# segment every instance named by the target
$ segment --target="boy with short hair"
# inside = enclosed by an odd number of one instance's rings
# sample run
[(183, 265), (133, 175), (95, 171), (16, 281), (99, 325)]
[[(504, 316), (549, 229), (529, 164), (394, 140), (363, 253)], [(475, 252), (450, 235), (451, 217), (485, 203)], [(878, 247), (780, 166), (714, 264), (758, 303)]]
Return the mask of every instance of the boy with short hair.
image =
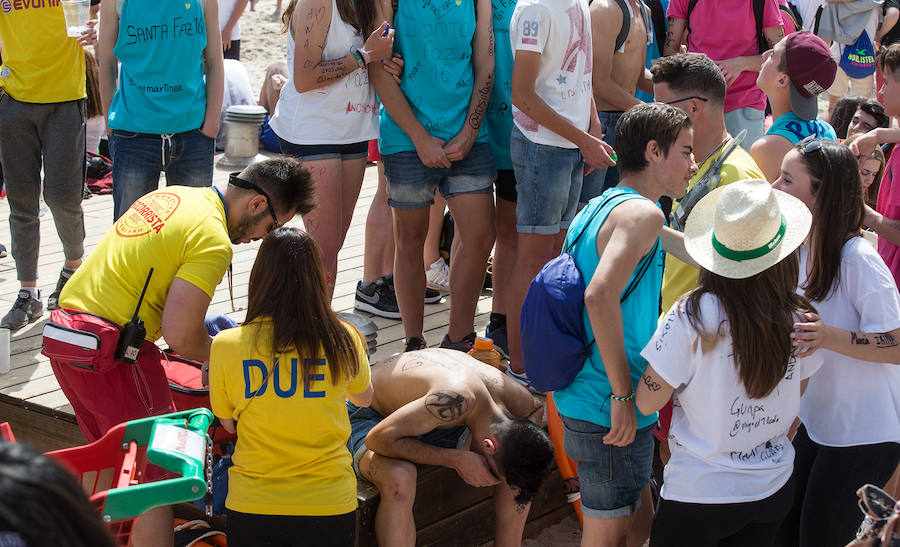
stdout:
[[(582, 544), (612, 546), (623, 544), (631, 526), (633, 513), (641, 506), (641, 493), (649, 482), (653, 456), (653, 429), (657, 415), (637, 415), (632, 394), (647, 363), (639, 353), (655, 331), (662, 276), (662, 252), (659, 238), (665, 219), (656, 202), (663, 194), (676, 199), (682, 197), (697, 168), (693, 160), (693, 123), (682, 110), (657, 103), (632, 106), (618, 121), (615, 138), (618, 145), (618, 166), (622, 176), (619, 185), (590, 202), (573, 220), (566, 242), (577, 239), (570, 252), (586, 281), (584, 323), (588, 336), (595, 340), (584, 366), (568, 386), (553, 393), (564, 429), (564, 445), (567, 455), (577, 462), (584, 522)], [(641, 545), (646, 538), (629, 538)], [(628, 297), (619, 300), (628, 286)]]
[(751, 155), (762, 170), (770, 183), (780, 176), (782, 158), (793, 146), (808, 136), (838, 140), (834, 130), (827, 122), (818, 118), (817, 96), (829, 88), (834, 81), (837, 65), (827, 45), (820, 38), (809, 32), (803, 31), (790, 34), (765, 53), (762, 67), (757, 78), (757, 84), (767, 95), (772, 108), (773, 124), (762, 138), (753, 143), (750, 150)]

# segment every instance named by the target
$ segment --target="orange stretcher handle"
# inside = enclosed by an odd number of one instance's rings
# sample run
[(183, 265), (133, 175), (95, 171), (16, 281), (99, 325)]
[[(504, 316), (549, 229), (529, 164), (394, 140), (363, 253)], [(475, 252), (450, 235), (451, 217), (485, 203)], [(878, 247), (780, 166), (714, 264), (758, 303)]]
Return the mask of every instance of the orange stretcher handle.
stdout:
[[(555, 449), (555, 457), (563, 482), (563, 489), (567, 496), (574, 494), (580, 490), (577, 472), (577, 464), (566, 455), (563, 443), (563, 430), (562, 423), (552, 397), (552, 393), (548, 393), (546, 398), (548, 428), (551, 440)], [(583, 518), (579, 498), (571, 502), (579, 520), (583, 524)]]

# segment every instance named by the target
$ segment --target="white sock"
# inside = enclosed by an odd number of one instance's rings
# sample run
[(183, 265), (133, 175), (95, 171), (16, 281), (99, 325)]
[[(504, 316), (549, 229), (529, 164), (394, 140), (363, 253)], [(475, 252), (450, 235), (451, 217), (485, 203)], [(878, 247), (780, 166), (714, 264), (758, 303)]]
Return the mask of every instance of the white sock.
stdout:
[(35, 299), (40, 300), (40, 292), (37, 287), (21, 287), (22, 290), (26, 290), (31, 296), (31, 297)]

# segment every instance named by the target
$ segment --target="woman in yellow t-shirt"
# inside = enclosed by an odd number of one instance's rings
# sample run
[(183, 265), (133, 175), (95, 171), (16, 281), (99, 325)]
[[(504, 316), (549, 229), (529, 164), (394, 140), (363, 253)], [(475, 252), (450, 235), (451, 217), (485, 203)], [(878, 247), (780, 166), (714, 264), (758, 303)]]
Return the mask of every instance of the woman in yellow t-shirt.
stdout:
[(228, 431), (237, 430), (238, 439), (229, 475), (228, 510), (228, 537), (230, 546), (293, 545), (301, 538), (308, 545), (353, 546), (355, 537), (356, 482), (347, 445), (350, 429), (344, 395), (357, 405), (367, 406), (372, 400), (369, 366), (362, 338), (354, 328), (342, 322), (330, 308), (321, 259), (314, 241), (303, 231), (281, 227), (264, 239), (250, 275), (248, 315), (242, 326), (219, 333), (213, 341), (210, 359), (210, 394), (212, 410)]

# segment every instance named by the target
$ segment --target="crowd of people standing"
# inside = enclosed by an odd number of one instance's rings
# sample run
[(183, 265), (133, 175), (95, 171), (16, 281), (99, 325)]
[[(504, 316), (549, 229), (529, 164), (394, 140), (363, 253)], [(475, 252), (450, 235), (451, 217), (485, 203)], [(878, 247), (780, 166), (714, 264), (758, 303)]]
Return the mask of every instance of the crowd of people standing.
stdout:
[[(535, 274), (566, 248), (585, 281), (582, 327), (590, 343), (576, 378), (553, 393), (564, 433), (563, 451), (578, 464), (584, 544), (844, 546), (857, 535), (856, 489), (868, 482), (900, 494), (900, 196), (900, 154), (891, 153), (900, 136), (900, 7), (896, 0), (839, 2), (767, 0), (488, 0), (458, 1), (290, 0), (283, 11), (286, 72), (261, 92), (281, 156), (249, 167), (211, 188), (225, 85), (225, 58), (239, 60), (246, 0), (105, 1), (79, 38), (69, 38), (59, 3), (5, 3), (0, 18), (0, 163), (10, 209), (11, 249), (21, 290), (0, 326), (14, 330), (43, 318), (43, 302), (37, 286), (40, 196), (52, 213), (66, 260), (47, 305), (53, 324), (101, 340), (88, 368), (45, 336), (45, 352), (88, 440), (99, 439), (113, 424), (174, 409), (155, 343), (161, 336), (174, 351), (208, 366), (212, 410), (238, 439), (228, 500), (230, 539), (236, 545), (291, 544), (296, 537), (317, 537), (324, 546), (353, 544), (356, 476), (373, 482), (382, 494), (374, 531), (382, 545), (414, 544), (415, 463), (451, 467), (471, 486), (494, 486), (497, 545), (520, 544), (530, 504), (549, 472), (553, 451), (528, 374), (520, 312)], [(331, 310), (338, 264), (369, 160), (378, 161), (379, 185), (366, 224), (366, 271), (356, 290), (356, 308), (402, 321), (403, 354), (370, 366), (360, 336)], [(112, 162), (114, 225), (86, 259), (82, 201), (87, 118), (103, 119)], [(202, 321), (236, 244), (264, 239), (250, 277), (247, 322), (212, 339)], [(493, 302), (485, 332), (509, 363), (503, 372), (465, 357), (477, 338), (476, 307), (491, 262)], [(134, 545), (170, 545), (171, 508), (161, 507), (136, 520)], [(449, 292), (450, 323), (438, 350), (427, 348), (424, 309)], [(144, 286), (143, 333), (123, 355), (117, 348)], [(446, 206), (455, 232), (448, 263), (436, 251)], [(91, 93), (84, 48), (96, 49), (96, 100), (89, 117), (85, 97)], [(665, 465), (659, 505), (650, 503), (653, 460)], [(300, 419), (316, 425), (315, 434), (291, 427)], [(827, 118), (820, 116), (819, 94), (830, 97)], [(306, 232), (283, 227), (300, 214)]]

